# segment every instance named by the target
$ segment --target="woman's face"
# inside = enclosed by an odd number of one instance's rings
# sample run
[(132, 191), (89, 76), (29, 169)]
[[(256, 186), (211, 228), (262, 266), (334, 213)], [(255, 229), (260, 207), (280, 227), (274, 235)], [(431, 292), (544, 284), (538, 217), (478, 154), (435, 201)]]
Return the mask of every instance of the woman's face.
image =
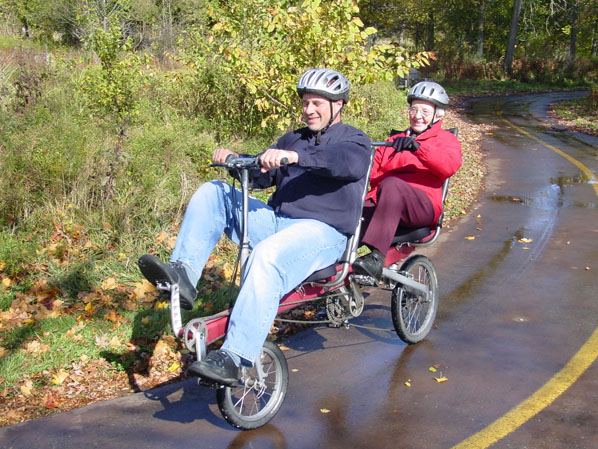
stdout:
[(429, 125), (433, 122), (436, 109), (433, 104), (422, 100), (413, 100), (408, 110), (409, 114), (410, 125), (413, 131), (420, 133), (426, 130)]

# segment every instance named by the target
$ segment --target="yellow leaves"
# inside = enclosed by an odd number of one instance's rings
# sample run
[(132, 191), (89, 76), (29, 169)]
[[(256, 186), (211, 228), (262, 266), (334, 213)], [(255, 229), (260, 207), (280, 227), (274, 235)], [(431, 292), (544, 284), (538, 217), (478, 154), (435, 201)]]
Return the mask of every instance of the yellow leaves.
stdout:
[(406, 386), (410, 388), (411, 386), (411, 379), (409, 379), (403, 384)]
[(171, 373), (172, 373), (176, 371), (180, 368), (181, 365), (177, 362), (175, 362), (169, 367), (168, 372)]
[(0, 261), (0, 271), (4, 271), (4, 270), (6, 267), (6, 262), (2, 261)]
[(449, 380), (444, 376), (439, 376), (441, 377), (436, 377), (434, 378), (437, 383), (447, 382), (445, 381)]
[(150, 321), (150, 318), (146, 316), (141, 319), (142, 324), (144, 325), (148, 325)]
[(10, 278), (4, 278), (3, 280), (2, 278), (2, 283), (1, 283), (4, 288), (7, 289), (11, 286), (12, 282), (11, 282)]
[(54, 385), (60, 385), (68, 378), (69, 374), (68, 372), (63, 369), (60, 369), (56, 374), (51, 377), (50, 382)]
[(323, 409), (320, 409), (320, 412), (324, 414), (330, 413), (332, 411), (330, 410), (325, 408), (321, 408)]
[(112, 290), (117, 288), (118, 286), (118, 284), (115, 278), (111, 277), (107, 279), (101, 284), (101, 288), (104, 290)]
[(148, 293), (157, 291), (155, 287), (148, 281), (145, 278), (142, 282), (138, 283), (135, 284), (134, 293), (135, 299), (143, 300)]
[(166, 301), (157, 301), (155, 304), (155, 309), (158, 310), (165, 309), (169, 307), (169, 303)]
[(172, 235), (165, 231), (161, 231), (155, 238), (155, 242), (159, 245), (171, 250), (175, 248), (174, 247), (176, 242), (176, 236)]
[(33, 355), (39, 355), (49, 350), (50, 346), (47, 345), (42, 343), (38, 340), (34, 340), (24, 345), (25, 351), (30, 354)]
[(474, 236), (466, 236), (465, 239), (468, 240), (474, 240), (477, 238)]
[(517, 241), (520, 243), (530, 243), (534, 240), (530, 238), (521, 238)]
[(30, 396), (32, 391), (33, 385), (31, 381), (29, 381), (27, 382), (19, 388), (20, 392), (25, 396)]
[(74, 326), (65, 333), (65, 337), (71, 339), (76, 342), (81, 342), (83, 338), (80, 334), (76, 334), (78, 333), (76, 332), (86, 326), (82, 323), (78, 323), (80, 324), (76, 326)]
[(93, 314), (96, 309), (96, 307), (90, 302), (88, 303), (87, 303), (84, 310), (85, 310), (86, 314), (91, 315)]

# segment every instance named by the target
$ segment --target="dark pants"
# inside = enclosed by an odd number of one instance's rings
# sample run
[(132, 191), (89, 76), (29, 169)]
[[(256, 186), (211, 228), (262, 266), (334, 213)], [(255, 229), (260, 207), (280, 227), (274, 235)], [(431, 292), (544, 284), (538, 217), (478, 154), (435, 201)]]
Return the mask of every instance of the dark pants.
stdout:
[(382, 254), (386, 254), (390, 247), (397, 228), (402, 227), (420, 227), (432, 225), (435, 216), (432, 202), (423, 191), (410, 185), (405, 181), (395, 177), (388, 177), (383, 180), (378, 187), (376, 204), (370, 199), (365, 202), (362, 214), (364, 221), (362, 225), (362, 236), (361, 243), (373, 249), (379, 250)]

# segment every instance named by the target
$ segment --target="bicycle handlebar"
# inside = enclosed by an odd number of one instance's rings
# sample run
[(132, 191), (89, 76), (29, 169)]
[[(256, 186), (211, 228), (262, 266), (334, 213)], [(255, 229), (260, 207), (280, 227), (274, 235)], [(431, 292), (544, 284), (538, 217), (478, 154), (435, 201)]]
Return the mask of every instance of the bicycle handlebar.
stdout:
[[(261, 168), (261, 164), (258, 156), (250, 157), (236, 157), (235, 158), (233, 154), (229, 154), (224, 162), (220, 163), (213, 163), (208, 166), (213, 167), (224, 167), (228, 169), (257, 169)], [(288, 159), (285, 157), (281, 159), (281, 166), (285, 166), (288, 165)]]

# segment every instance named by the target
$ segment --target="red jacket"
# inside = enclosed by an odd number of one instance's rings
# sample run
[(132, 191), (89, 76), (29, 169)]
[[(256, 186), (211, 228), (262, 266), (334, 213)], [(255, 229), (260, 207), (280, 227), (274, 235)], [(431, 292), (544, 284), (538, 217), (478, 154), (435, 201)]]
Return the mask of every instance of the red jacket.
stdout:
[[(407, 151), (397, 152), (391, 147), (378, 147), (374, 159), (370, 181), (370, 189), (366, 198), (371, 199), (376, 203), (378, 186), (383, 179), (389, 176), (395, 176), (424, 191), (431, 200), (434, 207), (435, 215), (434, 223), (440, 217), (443, 208), (442, 199), (442, 183), (459, 169), (462, 163), (461, 144), (455, 135), (441, 128), (443, 121), (437, 121), (433, 126), (414, 138), (420, 145), (419, 149), (414, 152)], [(394, 135), (386, 140), (392, 141), (399, 137), (408, 135), (408, 130)]]

